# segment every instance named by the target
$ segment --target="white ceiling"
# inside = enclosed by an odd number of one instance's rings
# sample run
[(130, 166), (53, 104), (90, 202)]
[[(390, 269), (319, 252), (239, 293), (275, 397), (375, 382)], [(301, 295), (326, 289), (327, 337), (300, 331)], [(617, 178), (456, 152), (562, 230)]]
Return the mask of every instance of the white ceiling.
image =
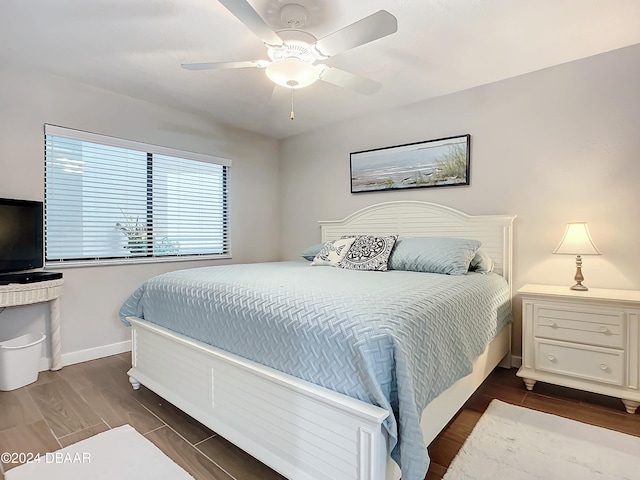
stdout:
[(0, 61), (4, 68), (45, 71), (121, 94), (176, 108), (279, 139), (352, 117), (424, 100), (627, 46), (640, 42), (640, 0), (248, 0), (274, 30), (282, 29), (278, 13), (283, 4), (296, 2), (306, 7), (310, 15), (304, 29), (320, 38), (383, 8), (398, 18), (398, 32), (331, 58), (325, 63), (383, 83), (381, 91), (370, 97), (321, 82), (295, 92), (296, 120), (289, 120), (290, 99), (286, 92), (272, 96), (274, 88), (262, 69), (190, 71), (179, 68), (181, 63), (267, 59), (265, 45), (216, 0), (0, 0)]

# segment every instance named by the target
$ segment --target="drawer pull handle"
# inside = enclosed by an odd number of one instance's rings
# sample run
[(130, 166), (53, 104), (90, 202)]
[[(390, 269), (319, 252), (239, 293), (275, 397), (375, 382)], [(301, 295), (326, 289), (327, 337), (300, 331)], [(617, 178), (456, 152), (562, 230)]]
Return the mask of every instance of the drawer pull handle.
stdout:
[(606, 364), (603, 363), (601, 364), (600, 365), (601, 370), (605, 371), (609, 369), (608, 368)]
[(551, 327), (555, 327), (556, 325), (556, 323), (554, 321), (550, 320), (549, 319), (548, 324)]
[(607, 327), (603, 326), (601, 326), (600, 329), (599, 329), (601, 333), (608, 333), (609, 331)]
[(554, 362), (556, 359), (554, 355), (550, 354), (547, 357), (549, 361)]

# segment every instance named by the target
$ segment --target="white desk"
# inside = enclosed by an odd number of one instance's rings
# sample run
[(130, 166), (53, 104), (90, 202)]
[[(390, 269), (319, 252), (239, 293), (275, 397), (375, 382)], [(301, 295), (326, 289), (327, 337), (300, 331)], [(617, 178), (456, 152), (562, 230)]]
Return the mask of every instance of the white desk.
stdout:
[(47, 281), (24, 284), (20, 284), (0, 285), (0, 308), (25, 305), (46, 302), (50, 302), (50, 313), (51, 331), (50, 340), (52, 360), (51, 370), (58, 370), (62, 368), (61, 355), (60, 322), (60, 317), (59, 298), (62, 294), (63, 279), (56, 279)]

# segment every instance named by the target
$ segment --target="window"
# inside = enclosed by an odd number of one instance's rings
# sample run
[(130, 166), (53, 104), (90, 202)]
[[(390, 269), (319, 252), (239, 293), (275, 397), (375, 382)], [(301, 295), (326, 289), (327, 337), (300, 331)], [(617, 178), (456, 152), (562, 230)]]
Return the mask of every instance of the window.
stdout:
[(53, 126), (45, 124), (45, 256), (47, 264), (96, 262), (149, 261), (160, 258), (165, 259), (190, 258), (197, 256), (230, 257), (228, 222), (228, 187), (231, 160), (186, 152)]

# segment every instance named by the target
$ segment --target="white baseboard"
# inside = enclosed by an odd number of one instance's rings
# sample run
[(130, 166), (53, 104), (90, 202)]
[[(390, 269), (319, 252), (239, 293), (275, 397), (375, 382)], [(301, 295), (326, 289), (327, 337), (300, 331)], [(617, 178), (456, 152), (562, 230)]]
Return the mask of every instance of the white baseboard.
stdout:
[[(67, 366), (109, 356), (125, 352), (131, 351), (131, 340), (126, 341), (103, 346), (62, 354), (62, 365)], [(40, 358), (39, 371), (50, 370), (51, 364), (51, 358)]]
[(519, 356), (512, 355), (511, 360), (511, 361), (512, 368), (519, 368), (522, 364), (522, 358), (523, 357)]

